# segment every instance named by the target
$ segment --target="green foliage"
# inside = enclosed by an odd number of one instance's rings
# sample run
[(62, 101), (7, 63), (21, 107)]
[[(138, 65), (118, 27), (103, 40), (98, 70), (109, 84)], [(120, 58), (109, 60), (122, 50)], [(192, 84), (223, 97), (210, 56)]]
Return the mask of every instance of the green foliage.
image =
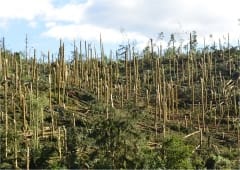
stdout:
[(207, 169), (231, 169), (231, 162), (230, 160), (219, 155), (212, 155), (206, 160), (206, 164), (205, 165)]
[(53, 169), (58, 167), (62, 167), (63, 166), (61, 162), (60, 160), (59, 162), (58, 152), (56, 147), (53, 141), (52, 143), (48, 142), (48, 144), (43, 146), (42, 148), (31, 151), (31, 168), (42, 168)]
[(75, 168), (80, 168), (79, 163), (80, 165), (79, 159), (78, 161), (77, 150), (78, 146), (79, 148), (80, 143), (80, 139), (78, 133), (77, 128), (69, 128), (68, 131), (69, 132), (67, 136), (68, 143), (67, 144), (68, 152), (67, 159), (67, 163), (68, 167), (72, 169), (72, 168), (77, 169)]
[(4, 163), (0, 163), (0, 169), (13, 169), (14, 168), (12, 164), (11, 163), (3, 162)]
[(163, 166), (161, 165), (163, 164), (159, 153), (158, 150), (154, 150), (144, 146), (141, 146), (141, 149), (139, 153), (138, 154), (139, 159), (141, 162), (141, 163), (140, 167), (144, 169), (157, 169)]
[(99, 169), (128, 168), (168, 168), (166, 169), (192, 168), (191, 159), (191, 154), (189, 146), (186, 146), (181, 139), (176, 137), (168, 138), (164, 141), (161, 149), (155, 149), (153, 150), (144, 146), (146, 145), (138, 141), (145, 141), (132, 130), (132, 126), (127, 121), (121, 120), (107, 119), (109, 120), (102, 120), (98, 122), (94, 125), (93, 130), (89, 136), (95, 139), (95, 145), (99, 148), (89, 155), (89, 157), (92, 162), (90, 163), (93, 168)]
[(185, 145), (183, 141), (181, 139), (174, 136), (170, 138), (168, 138), (163, 142), (161, 152), (161, 158), (163, 162), (164, 168), (171, 169), (188, 169), (192, 168), (191, 161), (190, 162), (191, 151), (189, 147), (190, 146)]
[(91, 107), (91, 111), (92, 109), (93, 113), (100, 114), (102, 114), (106, 112), (106, 106), (107, 108), (106, 104), (102, 103), (95, 103), (97, 104), (92, 104)]
[(90, 157), (94, 160), (93, 164), (93, 168), (137, 168), (135, 153), (138, 151), (137, 144), (137, 134), (131, 130), (131, 126), (129, 125), (127, 121), (121, 120), (107, 119), (109, 120), (101, 120), (94, 125), (93, 130), (89, 137), (95, 138), (95, 145), (99, 147), (99, 149), (92, 153)]

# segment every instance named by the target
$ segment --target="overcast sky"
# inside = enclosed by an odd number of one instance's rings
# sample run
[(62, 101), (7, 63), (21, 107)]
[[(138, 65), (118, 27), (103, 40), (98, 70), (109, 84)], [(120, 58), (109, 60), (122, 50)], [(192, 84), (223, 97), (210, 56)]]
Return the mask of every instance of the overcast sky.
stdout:
[(29, 46), (35, 48), (40, 51), (56, 51), (61, 37), (70, 49), (73, 41), (86, 40), (90, 43), (98, 48), (99, 38), (101, 33), (105, 48), (117, 48), (117, 45), (129, 42), (140, 48), (146, 45), (151, 37), (158, 45), (159, 42), (158, 33), (163, 32), (165, 36), (163, 44), (169, 40), (170, 33), (175, 33), (177, 39), (186, 38), (191, 31), (195, 30), (198, 35), (198, 40), (201, 45), (204, 36), (207, 42), (212, 42), (208, 35), (212, 34), (215, 41), (219, 38), (224, 39), (230, 32), (230, 39), (235, 41), (240, 38), (240, 28), (238, 20), (240, 17), (240, 0), (0, 0), (0, 37), (5, 37), (7, 47), (15, 51), (24, 50), (25, 46), (25, 35), (28, 34)]

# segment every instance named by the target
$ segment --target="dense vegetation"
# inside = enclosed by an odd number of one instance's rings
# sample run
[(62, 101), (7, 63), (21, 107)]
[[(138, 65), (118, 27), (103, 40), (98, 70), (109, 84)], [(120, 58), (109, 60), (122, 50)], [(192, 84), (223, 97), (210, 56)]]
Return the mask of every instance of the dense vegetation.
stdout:
[(60, 42), (58, 57), (52, 56), (49, 52), (47, 58), (43, 56), (36, 56), (35, 50), (33, 56), (7, 50), (3, 45), (0, 52), (0, 93), (1, 133), (0, 168), (94, 168), (98, 169), (107, 168), (132, 168), (166, 168), (170, 169), (189, 168), (238, 168), (240, 156), (239, 122), (240, 106), (239, 76), (240, 58), (240, 48), (228, 46), (218, 49), (214, 46), (197, 50), (195, 38), (190, 36), (189, 49), (184, 53), (174, 46), (174, 42), (171, 38), (168, 50), (163, 55), (161, 46), (156, 53), (151, 41), (142, 53), (136, 53), (130, 45), (121, 45), (115, 55), (106, 56), (100, 41), (101, 53), (99, 57), (94, 49), (86, 43), (74, 46), (73, 52), (70, 60), (65, 59), (64, 43)]

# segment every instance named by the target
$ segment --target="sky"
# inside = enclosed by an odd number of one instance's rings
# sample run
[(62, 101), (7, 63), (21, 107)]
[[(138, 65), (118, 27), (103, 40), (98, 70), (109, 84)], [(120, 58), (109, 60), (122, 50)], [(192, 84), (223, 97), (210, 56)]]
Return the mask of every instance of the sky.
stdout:
[[(189, 33), (195, 30), (198, 36), (198, 43), (203, 45), (203, 40), (210, 44), (214, 41), (221, 39), (222, 43), (226, 42), (227, 33), (229, 33), (231, 42), (234, 43), (240, 38), (240, 27), (239, 23), (240, 13), (240, 0), (0, 0), (0, 37), (5, 37), (5, 44), (7, 48), (13, 51), (25, 51), (25, 39), (27, 34), (28, 40), (28, 52), (30, 56), (34, 48), (39, 52), (43, 53), (47, 53), (48, 49), (52, 54), (57, 53), (60, 39), (64, 41), (67, 50), (72, 51), (74, 39), (77, 45), (81, 41), (85, 41), (93, 47), (99, 50), (99, 40), (101, 36), (105, 49), (105, 53), (111, 49), (116, 50), (120, 44), (130, 44), (140, 50), (147, 46), (151, 37), (155, 46), (161, 45), (166, 46), (170, 38), (170, 34), (174, 33), (175, 37), (178, 42), (187, 43), (189, 38)], [(163, 32), (165, 36), (161, 39), (158, 35)]]

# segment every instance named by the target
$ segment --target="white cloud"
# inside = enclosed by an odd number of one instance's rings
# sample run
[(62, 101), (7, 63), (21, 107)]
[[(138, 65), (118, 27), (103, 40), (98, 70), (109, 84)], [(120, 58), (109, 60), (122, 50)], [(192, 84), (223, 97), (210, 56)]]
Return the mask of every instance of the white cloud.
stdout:
[(76, 4), (78, 3), (73, 3), (67, 4), (61, 7), (55, 8), (57, 7), (52, 7), (46, 10), (44, 14), (44, 19), (48, 21), (61, 21), (68, 22), (79, 23), (83, 21), (85, 16), (85, 10), (91, 5), (91, 1), (87, 1), (86, 3), (82, 3)]
[[(209, 36), (209, 34), (214, 34), (216, 40), (229, 32), (232, 38), (239, 38), (239, 28), (237, 19), (240, 18), (240, 12), (238, 9), (240, 5), (240, 0), (196, 0), (192, 1), (188, 0), (126, 0), (117, 1), (109, 0), (65, 0), (61, 1), (55, 0), (10, 0), (4, 1), (2, 0), (0, 8), (0, 22), (4, 23), (2, 27), (7, 27), (7, 21), (17, 19), (27, 20), (30, 26), (37, 27), (39, 20), (45, 23), (45, 29), (42, 34), (47, 37), (73, 39), (81, 39), (93, 41), (98, 41), (101, 32), (104, 41), (111, 43), (118, 43), (122, 41), (135, 40), (142, 46), (147, 42), (150, 37), (154, 39), (159, 32), (164, 32), (166, 36), (164, 41), (168, 41), (170, 33), (180, 33), (189, 32), (196, 30), (200, 41)], [(124, 35), (120, 31), (120, 27), (126, 30)], [(64, 1), (64, 4), (57, 4)]]
[(31, 28), (36, 28), (37, 26), (37, 22), (35, 21), (31, 21), (30, 20), (29, 25)]
[(67, 25), (56, 25), (50, 26), (49, 30), (47, 32), (43, 33), (43, 36), (51, 37), (59, 39), (61, 38), (70, 40), (79, 39), (99, 42), (100, 34), (104, 42), (109, 43), (121, 43), (121, 41), (135, 40), (138, 42), (144, 42), (148, 40), (148, 37), (136, 32), (127, 32), (124, 34), (119, 31), (121, 30), (117, 30), (110, 28), (108, 28), (100, 27), (88, 24), (78, 25), (74, 24), (71, 24)]
[(46, 22), (45, 25), (46, 28), (50, 28), (56, 26), (57, 23), (52, 21), (50, 22)]
[(0, 24), (0, 28), (5, 29), (7, 29), (8, 24), (7, 20), (1, 20)]
[(4, 1), (6, 0), (1, 0), (0, 13), (0, 20), (22, 19), (27, 20), (34, 20), (35, 18), (36, 17), (43, 14), (46, 8), (47, 10), (51, 5), (51, 0), (20, 0), (22, 1), (16, 0), (10, 0)]
[(20, 0), (22, 1), (16, 0), (9, 0), (5, 1), (0, 2), (1, 2), (0, 11), (0, 21), (3, 20), (9, 20), (20, 19), (24, 20), (31, 21), (39, 19), (46, 21), (58, 21), (73, 22), (77, 23), (83, 20), (83, 16), (85, 12), (85, 10), (90, 4), (91, 6), (91, 1), (87, 1), (86, 3), (79, 3), (81, 4), (74, 3), (70, 3), (66, 4), (63, 6), (57, 7), (53, 4), (53, 0)]

